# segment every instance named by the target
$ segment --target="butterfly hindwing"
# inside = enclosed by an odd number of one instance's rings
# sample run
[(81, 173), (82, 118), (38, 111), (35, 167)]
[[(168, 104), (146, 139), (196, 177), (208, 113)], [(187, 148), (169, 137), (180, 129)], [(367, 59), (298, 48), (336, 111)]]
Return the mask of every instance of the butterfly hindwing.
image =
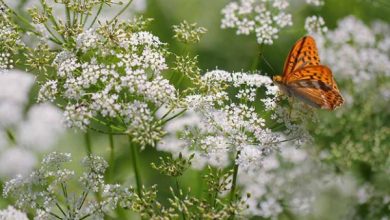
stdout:
[(315, 42), (314, 38), (310, 36), (305, 36), (296, 42), (289, 54), (285, 62), (284, 67), (283, 74), (284, 72), (283, 78), (288, 79), (290, 74), (299, 69), (303, 68), (307, 66), (315, 66), (320, 64), (320, 61)]
[(291, 74), (286, 85), (292, 95), (296, 96), (303, 101), (308, 104), (312, 106), (327, 109), (333, 109), (342, 104), (343, 103), (343, 99), (338, 89), (330, 69), (325, 66), (320, 65), (316, 66), (309, 66), (298, 70)]
[(343, 99), (339, 92), (332, 89), (326, 91), (321, 89), (306, 87), (291, 87), (289, 88), (288, 88), (290, 93), (305, 103), (309, 105), (317, 108), (321, 108), (325, 109), (332, 110), (339, 106), (343, 103)]

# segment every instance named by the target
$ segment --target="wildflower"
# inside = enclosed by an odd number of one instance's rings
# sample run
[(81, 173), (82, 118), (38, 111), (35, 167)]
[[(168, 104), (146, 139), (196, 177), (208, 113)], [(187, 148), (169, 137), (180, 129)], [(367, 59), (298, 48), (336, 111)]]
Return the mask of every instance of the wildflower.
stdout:
[(322, 62), (332, 67), (333, 72), (338, 73), (338, 77), (342, 79), (350, 79), (356, 84), (360, 85), (358, 89), (363, 89), (366, 82), (370, 82), (370, 80), (382, 75), (386, 77), (390, 64), (390, 60), (386, 48), (378, 47), (389, 38), (389, 32), (385, 33), (384, 38), (381, 32), (376, 32), (355, 17), (350, 16), (338, 21), (338, 27), (334, 30), (328, 31), (328, 33), (322, 37), (318, 36), (318, 44), (319, 50), (323, 59)]
[(35, 156), (31, 151), (19, 147), (13, 147), (8, 149), (2, 150), (2, 151), (0, 155), (0, 164), (1, 166), (0, 171), (0, 175), (3, 177), (10, 177), (21, 174), (26, 174), (30, 172), (33, 168), (37, 162), (36, 154)]
[(143, 147), (148, 144), (153, 145), (155, 141), (160, 139), (163, 134), (159, 119), (152, 113), (163, 105), (173, 106), (178, 101), (175, 87), (171, 85), (169, 81), (163, 77), (162, 72), (168, 68), (165, 57), (167, 53), (163, 42), (151, 33), (144, 30), (139, 30), (132, 32), (126, 31), (130, 28), (135, 28), (133, 23), (115, 21), (111, 23), (102, 24), (92, 29), (88, 29), (77, 34), (74, 38), (76, 44), (74, 50), (65, 50), (58, 52), (53, 62), (58, 77), (48, 77), (42, 84), (39, 94), (39, 100), (55, 101), (59, 98), (65, 99), (67, 103), (64, 107), (65, 124), (69, 127), (73, 127), (85, 130), (92, 125), (91, 120), (106, 126), (114, 120), (120, 119), (122, 123), (116, 126), (116, 131), (131, 134), (134, 141), (140, 143)]
[(320, 6), (324, 5), (324, 1), (322, 0), (306, 0), (306, 3), (309, 4), (316, 6)]
[(23, 109), (28, 99), (28, 94), (31, 87), (34, 81), (33, 76), (21, 71), (13, 70), (0, 74), (0, 103), (1, 101), (0, 110), (0, 127), (6, 127), (13, 126), (22, 120), (23, 113)]
[(62, 122), (62, 112), (58, 109), (49, 104), (41, 104), (39, 105), (35, 105), (29, 109), (28, 113), (27, 118), (19, 127), (16, 135), (18, 136), (18, 143), (22, 146), (33, 149), (38, 152), (42, 152), (47, 150), (53, 146), (57, 140), (60, 135), (64, 133), (64, 128)]
[(178, 25), (174, 25), (173, 28), (174, 34), (175, 32), (174, 38), (175, 38), (179, 41), (185, 43), (197, 43), (200, 41), (200, 37), (204, 34), (205, 34), (207, 30), (205, 28), (201, 27), (197, 27), (197, 23), (190, 24), (186, 21), (184, 21)]
[(0, 210), (0, 219), (9, 220), (28, 220), (27, 215), (25, 213), (21, 212), (13, 207), (14, 206), (8, 206), (7, 209)]
[(324, 19), (322, 17), (313, 15), (315, 16), (308, 17), (306, 18), (305, 23), (305, 30), (310, 34), (319, 34), (326, 33), (328, 29), (327, 28), (325, 25)]
[[(53, 152), (46, 156), (41, 163), (41, 166), (35, 171), (24, 177), (18, 176), (8, 181), (5, 185), (3, 193), (4, 197), (12, 197), (16, 199), (16, 206), (21, 209), (26, 210), (32, 210), (33, 214), (36, 218), (40, 218), (44, 217), (49, 218), (60, 216), (64, 217), (71, 216), (76, 219), (89, 218), (102, 218), (105, 214), (114, 210), (119, 205), (126, 206), (132, 195), (131, 189), (124, 188), (119, 185), (109, 185), (104, 182), (103, 175), (107, 167), (107, 163), (100, 157), (92, 155), (83, 159), (83, 165), (85, 170), (78, 181), (85, 187), (73, 194), (77, 199), (73, 200), (66, 197), (72, 193), (68, 191), (70, 182), (75, 180), (75, 172), (63, 167), (71, 161), (71, 155), (66, 153), (59, 153)], [(90, 192), (103, 193), (99, 200), (95, 200), (89, 197)]]
[(0, 75), (0, 84), (1, 88), (0, 103), (0, 113), (1, 123), (0, 128), (1, 144), (0, 151), (1, 163), (0, 176), (14, 176), (20, 174), (24, 174), (30, 171), (35, 165), (37, 161), (36, 154), (48, 150), (54, 146), (59, 137), (64, 133), (64, 129), (62, 125), (62, 114), (60, 110), (49, 104), (39, 104), (26, 108), (31, 86), (34, 82), (34, 77), (27, 73), (14, 70), (10, 70)]
[[(257, 92), (259, 88), (265, 88), (264, 110), (276, 115), (278, 123), (285, 124), (286, 128), (285, 134), (303, 141), (307, 139), (307, 133), (304, 128), (300, 126), (289, 117), (288, 113), (278, 108), (272, 108), (268, 106), (275, 106), (278, 98), (277, 94), (277, 90), (269, 77), (256, 74), (236, 73), (231, 73), (220, 70), (215, 70), (206, 73), (201, 78), (201, 84), (206, 88), (205, 92), (198, 94), (190, 95), (185, 98), (187, 106), (191, 111), (191, 113), (183, 117), (183, 123), (172, 125), (168, 122), (165, 129), (172, 133), (164, 138), (158, 148), (159, 149), (171, 152), (182, 152), (184, 158), (194, 154), (194, 159), (192, 166), (199, 168), (206, 164), (210, 164), (219, 167), (226, 167), (229, 163), (227, 159), (232, 152), (241, 152), (235, 163), (239, 164), (242, 168), (247, 170), (250, 167), (261, 167), (262, 159), (279, 147), (278, 142), (287, 138), (281, 133), (274, 132), (266, 126), (266, 119), (262, 118), (253, 106), (249, 104), (257, 100)], [(237, 103), (226, 100), (227, 94), (225, 91), (230, 87), (235, 88), (237, 92), (233, 94), (238, 99)], [(302, 115), (293, 115), (300, 120), (308, 116), (303, 113)], [(186, 122), (193, 122), (196, 118), (196, 123), (189, 124)]]
[(258, 44), (267, 44), (271, 45), (278, 36), (279, 31), (283, 28), (292, 25), (292, 18), (290, 13), (286, 13), (286, 9), (289, 5), (288, 1), (280, 0), (273, 1), (269, 3), (267, 2), (256, 0), (241, 0), (238, 2), (232, 2), (225, 6), (222, 11), (223, 17), (221, 25), (222, 28), (235, 28), (237, 29), (236, 33), (239, 35), (243, 34), (248, 35), (252, 33), (256, 34)]

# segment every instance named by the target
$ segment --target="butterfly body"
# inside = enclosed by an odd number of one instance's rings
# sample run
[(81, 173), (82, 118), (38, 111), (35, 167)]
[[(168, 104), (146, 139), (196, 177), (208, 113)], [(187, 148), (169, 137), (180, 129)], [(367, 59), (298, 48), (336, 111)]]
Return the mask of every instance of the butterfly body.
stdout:
[(321, 65), (318, 54), (315, 42), (313, 38), (309, 36), (305, 36), (296, 43), (286, 59), (282, 76), (275, 76), (273, 80), (284, 94), (295, 97), (312, 107), (333, 110), (343, 103), (343, 99), (337, 87), (331, 71), (327, 66)]

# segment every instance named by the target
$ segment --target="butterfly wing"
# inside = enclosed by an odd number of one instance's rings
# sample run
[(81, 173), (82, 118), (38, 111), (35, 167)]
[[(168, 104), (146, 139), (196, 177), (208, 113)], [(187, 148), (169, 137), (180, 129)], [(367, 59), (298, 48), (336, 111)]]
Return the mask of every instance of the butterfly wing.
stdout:
[(314, 107), (328, 109), (332, 110), (341, 105), (344, 101), (339, 91), (330, 69), (325, 66), (320, 65), (316, 66), (309, 66), (299, 69), (292, 73), (289, 81), (285, 85), (291, 94), (292, 95), (298, 98), (307, 104)]
[(311, 106), (324, 109), (333, 110), (337, 107), (341, 105), (343, 103), (343, 99), (339, 93), (333, 90), (326, 91), (313, 88), (297, 87), (295, 88), (290, 88), (290, 93), (295, 97), (296, 97), (305, 103)]
[(283, 76), (283, 81), (285, 82), (289, 81), (289, 78), (292, 72), (293, 74), (297, 70), (303, 68), (307, 66), (315, 66), (320, 64), (320, 61), (315, 41), (313, 37), (309, 36), (305, 36), (296, 42), (290, 52), (286, 60), (284, 65)]

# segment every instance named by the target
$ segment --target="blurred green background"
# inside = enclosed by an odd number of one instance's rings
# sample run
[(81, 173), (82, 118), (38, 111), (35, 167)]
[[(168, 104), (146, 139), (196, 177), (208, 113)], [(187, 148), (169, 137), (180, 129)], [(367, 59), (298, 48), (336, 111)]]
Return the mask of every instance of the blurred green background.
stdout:
[[(239, 36), (235, 34), (235, 30), (220, 28), (221, 10), (229, 1), (225, 0), (148, 0), (144, 16), (154, 19), (151, 26), (151, 32), (159, 37), (162, 41), (167, 43), (170, 50), (179, 54), (188, 53), (194, 56), (197, 55), (202, 72), (218, 68), (229, 71), (253, 71), (253, 63), (257, 62), (259, 50), (254, 36)], [(326, 0), (324, 7), (308, 7), (300, 1), (293, 0), (291, 10), (293, 18), (293, 26), (282, 30), (274, 44), (269, 46), (262, 46), (261, 52), (276, 72), (272, 70), (261, 60), (255, 69), (265, 74), (272, 75), (279, 74), (282, 70), (285, 59), (294, 42), (305, 34), (304, 27), (305, 18), (314, 14), (321, 15), (330, 29), (336, 27), (338, 20), (349, 15), (353, 15), (367, 23), (379, 19), (390, 24), (390, 1), (382, 0), (377, 1), (361, 0)], [(152, 148), (147, 148), (140, 152), (139, 159), (143, 184), (150, 186), (157, 184), (159, 188), (159, 200), (165, 204), (170, 194), (169, 187), (174, 185), (174, 179), (159, 174), (156, 170), (152, 169), (150, 163), (158, 161), (158, 157), (169, 155)], [(113, 178), (113, 182), (119, 182), (130, 185), (134, 185), (133, 172), (131, 167), (130, 150), (127, 137), (115, 137), (115, 151), (116, 159)], [(208, 30), (199, 44), (190, 47), (177, 42), (172, 38), (173, 34), (172, 25), (176, 25), (185, 20), (191, 23), (195, 22), (204, 27)], [(84, 138), (82, 133), (70, 131), (59, 142), (57, 151), (73, 153), (74, 161), (78, 161), (85, 155)], [(203, 173), (189, 169), (179, 180), (183, 189), (191, 187), (191, 194), (199, 195), (206, 190), (201, 177)], [(93, 153), (101, 155), (108, 159), (110, 154), (108, 141), (108, 137), (92, 132), (92, 139)], [(322, 112), (320, 120), (328, 120), (333, 112)], [(325, 138), (336, 138), (334, 137), (325, 137), (318, 134), (322, 145), (332, 141)], [(365, 165), (358, 168), (365, 170)], [(364, 126), (363, 122), (358, 126)], [(77, 163), (73, 164), (77, 169)], [(5, 206), (4, 200), (1, 206)], [(126, 214), (122, 213), (124, 219)], [(334, 73), (336, 78), (338, 73)]]

